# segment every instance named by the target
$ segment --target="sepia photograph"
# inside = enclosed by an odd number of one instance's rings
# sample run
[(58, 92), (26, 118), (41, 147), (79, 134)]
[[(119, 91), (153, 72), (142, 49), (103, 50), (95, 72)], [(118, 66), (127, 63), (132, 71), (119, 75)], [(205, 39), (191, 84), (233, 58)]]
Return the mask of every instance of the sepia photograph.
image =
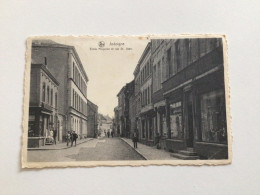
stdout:
[(64, 37), (60, 36), (38, 37), (30, 37), (27, 41), (27, 60), (25, 76), (25, 95), (24, 102), (22, 168), (33, 168), (79, 166), (111, 166), (128, 165), (132, 166), (147, 165), (209, 165), (230, 164), (232, 159), (229, 102), (229, 92), (227, 72), (227, 48), (225, 35), (180, 35), (154, 36), (94, 36)]

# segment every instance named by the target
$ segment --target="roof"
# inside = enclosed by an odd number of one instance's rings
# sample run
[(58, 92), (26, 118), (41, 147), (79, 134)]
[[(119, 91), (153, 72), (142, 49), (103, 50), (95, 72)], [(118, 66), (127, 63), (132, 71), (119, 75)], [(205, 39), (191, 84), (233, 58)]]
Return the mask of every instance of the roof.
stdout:
[(149, 42), (146, 47), (141, 56), (138, 62), (138, 64), (141, 64), (145, 58), (151, 48), (151, 42)]
[(97, 111), (98, 110), (98, 106), (92, 102), (88, 99), (86, 100), (88, 100), (87, 103), (92, 110)]
[(58, 87), (59, 83), (55, 78), (46, 67), (45, 65), (41, 64), (31, 64), (31, 69), (34, 68), (38, 68), (43, 70), (49, 77)]
[(90, 81), (89, 80), (84, 68), (83, 67), (82, 63), (74, 46), (67, 45), (58, 43), (52, 40), (46, 39), (42, 39), (40, 40), (33, 40), (32, 43), (32, 47), (50, 47), (61, 48), (65, 48), (72, 49), (73, 52), (76, 58), (76, 59), (79, 63), (79, 65), (82, 70), (84, 76), (86, 80), (86, 81)]
[(126, 86), (123, 86), (117, 95), (118, 96), (124, 91), (125, 87)]

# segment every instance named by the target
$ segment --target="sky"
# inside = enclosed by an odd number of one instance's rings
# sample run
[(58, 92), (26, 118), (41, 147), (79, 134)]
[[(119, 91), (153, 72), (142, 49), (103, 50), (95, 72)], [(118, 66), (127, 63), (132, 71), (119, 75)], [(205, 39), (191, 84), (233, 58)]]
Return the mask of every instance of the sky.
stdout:
[[(118, 104), (117, 95), (118, 93), (124, 85), (134, 79), (133, 73), (138, 62), (149, 40), (147, 38), (129, 37), (96, 37), (87, 36), (83, 37), (56, 37), (51, 39), (58, 43), (70, 45), (75, 47), (78, 54), (89, 79), (87, 93), (87, 98), (97, 105), (99, 113), (113, 117), (114, 115), (114, 109)], [(105, 44), (103, 47), (99, 47), (99, 42), (101, 41)], [(109, 50), (101, 50), (98, 48), (105, 49), (111, 49)], [(110, 45), (110, 43), (115, 44), (117, 45)], [(130, 50), (126, 50), (126, 48), (130, 48)], [(118, 43), (122, 44), (119, 47)], [(117, 47), (120, 50), (116, 50)]]

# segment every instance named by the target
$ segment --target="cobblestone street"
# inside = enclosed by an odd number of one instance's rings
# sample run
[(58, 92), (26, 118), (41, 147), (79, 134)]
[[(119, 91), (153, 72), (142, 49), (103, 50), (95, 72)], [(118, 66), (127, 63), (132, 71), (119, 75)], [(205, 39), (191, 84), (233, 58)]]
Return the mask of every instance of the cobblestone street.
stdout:
[(118, 160), (145, 160), (144, 158), (125, 142), (119, 138), (103, 138), (99, 139), (94, 139), (79, 145), (76, 147), (72, 147), (67, 149), (57, 150), (40, 150), (28, 151), (28, 162), (56, 162), (67, 161), (65, 162), (72, 161), (95, 161)]

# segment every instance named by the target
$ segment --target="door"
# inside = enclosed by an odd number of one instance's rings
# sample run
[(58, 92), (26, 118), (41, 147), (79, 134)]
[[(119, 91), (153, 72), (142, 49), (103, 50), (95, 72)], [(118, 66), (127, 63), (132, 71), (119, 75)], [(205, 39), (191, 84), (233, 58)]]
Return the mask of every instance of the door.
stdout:
[(193, 93), (189, 92), (187, 94), (187, 147), (193, 147), (194, 138), (193, 125), (193, 109), (192, 98), (192, 94)]
[(193, 147), (194, 134), (193, 131), (193, 119), (192, 108), (192, 104), (189, 104), (188, 107), (188, 136), (187, 143), (187, 147)]

